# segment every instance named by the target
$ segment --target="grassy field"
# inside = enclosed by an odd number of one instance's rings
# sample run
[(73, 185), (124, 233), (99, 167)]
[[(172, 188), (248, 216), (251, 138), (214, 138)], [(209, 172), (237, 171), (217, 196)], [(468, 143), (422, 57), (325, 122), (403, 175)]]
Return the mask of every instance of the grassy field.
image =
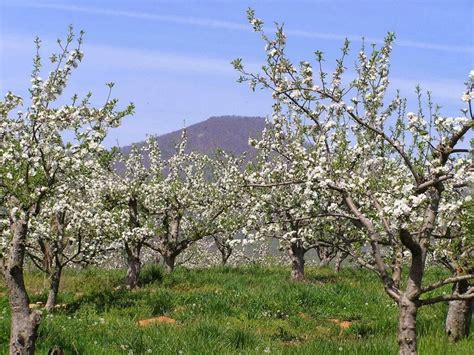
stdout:
[[(164, 276), (158, 267), (148, 267), (143, 271), (140, 289), (131, 291), (118, 287), (123, 283), (124, 270), (107, 271), (93, 268), (79, 271), (70, 270), (65, 273), (59, 301), (67, 307), (44, 316), (37, 345), (37, 352), (44, 355), (53, 345), (59, 345), (69, 354), (255, 354), (396, 354), (397, 307), (388, 298), (373, 275), (363, 270), (346, 269), (337, 275), (330, 269), (308, 268), (308, 281), (300, 284), (289, 282), (289, 269), (254, 267), (241, 268), (217, 268), (187, 270), (179, 267), (174, 274)], [(422, 309), (419, 318), (419, 348), (421, 354), (472, 354), (474, 346), (473, 337), (454, 345), (448, 343), (443, 332), (443, 322), (446, 312), (446, 304)], [(4, 288), (0, 284), (0, 347), (2, 354), (7, 352), (9, 329), (9, 310)], [(27, 281), (32, 303), (46, 300), (45, 279), (41, 274), (28, 273)], [(139, 326), (137, 321), (163, 315), (174, 319), (177, 323)]]

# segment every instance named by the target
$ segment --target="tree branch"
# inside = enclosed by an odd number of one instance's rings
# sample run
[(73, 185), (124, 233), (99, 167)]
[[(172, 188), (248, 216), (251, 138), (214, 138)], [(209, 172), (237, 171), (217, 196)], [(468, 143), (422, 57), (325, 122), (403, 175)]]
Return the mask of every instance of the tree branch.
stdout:
[(417, 295), (421, 295), (422, 294), (436, 289), (445, 285), (458, 282), (463, 280), (467, 280), (474, 279), (474, 274), (465, 274), (467, 275), (462, 275), (451, 277), (441, 281), (432, 284), (428, 286), (423, 288), (419, 291), (418, 290)]
[(429, 305), (441, 302), (444, 302), (458, 300), (470, 300), (474, 299), (474, 289), (472, 286), (467, 293), (462, 294), (454, 293), (450, 295), (443, 295), (436, 297), (428, 299), (420, 300), (420, 307), (422, 306)]

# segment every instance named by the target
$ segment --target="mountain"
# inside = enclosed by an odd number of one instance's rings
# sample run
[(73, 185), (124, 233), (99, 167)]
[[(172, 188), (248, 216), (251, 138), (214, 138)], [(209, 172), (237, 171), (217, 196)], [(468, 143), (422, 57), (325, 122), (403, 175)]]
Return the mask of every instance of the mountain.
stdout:
[[(249, 138), (260, 138), (265, 125), (265, 120), (261, 117), (223, 116), (211, 117), (204, 121), (190, 126), (186, 128), (188, 137), (187, 151), (194, 151), (206, 154), (213, 154), (218, 148), (235, 155), (240, 155), (245, 152), (249, 152), (250, 157), (253, 155), (253, 148), (249, 147), (248, 142)], [(183, 129), (162, 135), (156, 137), (164, 159), (168, 159), (175, 151), (175, 146), (180, 140)], [(122, 152), (126, 154), (130, 152), (131, 146), (122, 147)], [(140, 142), (136, 145), (141, 146), (145, 142)]]

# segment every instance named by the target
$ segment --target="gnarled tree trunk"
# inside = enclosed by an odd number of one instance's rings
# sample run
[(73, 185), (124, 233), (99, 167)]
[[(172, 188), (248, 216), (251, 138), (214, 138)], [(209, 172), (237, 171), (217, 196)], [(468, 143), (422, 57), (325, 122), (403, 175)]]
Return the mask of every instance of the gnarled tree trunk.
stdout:
[[(473, 309), (473, 300), (455, 300), (449, 302), (448, 313), (447, 313), (445, 329), (449, 340), (455, 342), (461, 340), (469, 335)], [(456, 282), (453, 287), (453, 292), (456, 292), (463, 295), (468, 289), (470, 283), (466, 280)]]
[(176, 258), (189, 244), (187, 240), (179, 241), (180, 233), (180, 223), (182, 216), (175, 216), (172, 220), (167, 226), (167, 232), (165, 235), (165, 239), (161, 245), (160, 252), (163, 258), (165, 272), (170, 273), (174, 271), (175, 266)]
[(327, 267), (334, 258), (336, 255), (336, 251), (334, 247), (324, 246), (317, 246), (315, 248), (319, 261), (319, 266), (322, 267)]
[(399, 355), (413, 355), (417, 354), (416, 322), (417, 313), (418, 309), (417, 303), (405, 295), (403, 295), (399, 302), (399, 328), (398, 333)]
[(127, 272), (127, 280), (126, 278), (127, 286), (128, 288), (133, 289), (137, 287), (138, 286), (140, 270), (141, 270), (141, 264), (139, 259), (137, 258), (127, 258), (127, 265), (128, 263)]
[(232, 250), (222, 250), (221, 253), (221, 265), (226, 265), (228, 260), (232, 253)]
[(139, 281), (139, 277), (141, 269), (140, 250), (140, 246), (136, 246), (133, 250), (132, 247), (126, 242), (125, 248), (127, 255), (127, 279), (126, 277), (127, 288), (132, 289), (137, 288)]
[(225, 241), (220, 239), (220, 237), (216, 236), (213, 237), (217, 248), (221, 254), (221, 263), (222, 265), (226, 265), (228, 260), (232, 253), (232, 247), (225, 242)]
[(59, 290), (60, 282), (62, 271), (62, 266), (57, 264), (56, 264), (49, 277), (50, 281), (50, 287), (48, 295), (48, 298), (45, 307), (47, 311), (49, 311), (53, 310), (57, 303), (57, 297)]
[[(411, 261), (408, 280), (405, 290), (400, 296), (398, 301), (399, 307), (399, 326), (398, 333), (399, 355), (413, 355), (417, 354), (417, 336), (416, 331), (417, 313), (421, 303), (419, 299), (419, 292), (420, 292), (425, 268), (426, 254), (426, 245), (427, 239), (423, 238), (419, 243), (407, 230), (402, 229), (400, 232), (400, 241), (410, 250), (411, 256)], [(429, 217), (435, 217), (428, 211)]]
[(166, 253), (163, 255), (164, 267), (165, 265), (165, 270), (167, 273), (171, 273), (173, 272), (175, 267), (176, 255), (175, 255), (171, 253)]
[(293, 243), (289, 249), (289, 254), (291, 261), (292, 268), (291, 271), (291, 279), (294, 281), (300, 281), (304, 280), (304, 263), (305, 265), (304, 255), (306, 251), (303, 247), (297, 244)]
[(340, 272), (343, 261), (347, 258), (348, 254), (348, 253), (342, 251), (338, 251), (337, 254), (335, 264), (335, 270), (338, 274)]
[(23, 271), (28, 222), (24, 219), (16, 220), (13, 216), (11, 224), (13, 236), (6, 259), (3, 266), (3, 272), (9, 295), (9, 301), (11, 309), (10, 355), (17, 354), (34, 354), (35, 349), (35, 345), (40, 318), (39, 314), (30, 311), (29, 306), (29, 299), (24, 282)]

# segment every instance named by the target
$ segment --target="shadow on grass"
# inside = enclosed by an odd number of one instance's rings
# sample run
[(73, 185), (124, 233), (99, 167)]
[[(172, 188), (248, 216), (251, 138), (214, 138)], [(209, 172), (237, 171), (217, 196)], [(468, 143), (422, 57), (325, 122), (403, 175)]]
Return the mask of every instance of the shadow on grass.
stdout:
[(143, 286), (151, 284), (161, 284), (163, 280), (164, 276), (164, 271), (162, 267), (158, 265), (154, 264), (149, 264), (144, 267), (141, 272), (139, 278), (139, 286)]

